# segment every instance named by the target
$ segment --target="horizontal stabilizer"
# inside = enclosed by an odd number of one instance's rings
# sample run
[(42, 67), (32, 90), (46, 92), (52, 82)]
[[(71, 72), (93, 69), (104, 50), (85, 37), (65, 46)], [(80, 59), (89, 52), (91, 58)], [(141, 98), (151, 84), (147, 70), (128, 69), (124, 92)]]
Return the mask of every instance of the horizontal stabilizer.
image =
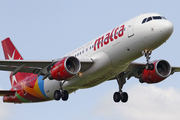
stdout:
[(14, 95), (16, 91), (3, 90), (0, 90), (0, 96), (10, 95)]

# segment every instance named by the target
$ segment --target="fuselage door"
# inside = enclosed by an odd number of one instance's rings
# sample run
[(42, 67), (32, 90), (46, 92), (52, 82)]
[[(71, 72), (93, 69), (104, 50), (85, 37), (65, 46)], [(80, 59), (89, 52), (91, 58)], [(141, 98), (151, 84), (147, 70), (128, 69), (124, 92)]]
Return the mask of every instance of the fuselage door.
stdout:
[(132, 38), (130, 37), (134, 36), (133, 26), (136, 19), (137, 18), (135, 18), (131, 19), (128, 23), (128, 27), (127, 30), (128, 34), (128, 38)]

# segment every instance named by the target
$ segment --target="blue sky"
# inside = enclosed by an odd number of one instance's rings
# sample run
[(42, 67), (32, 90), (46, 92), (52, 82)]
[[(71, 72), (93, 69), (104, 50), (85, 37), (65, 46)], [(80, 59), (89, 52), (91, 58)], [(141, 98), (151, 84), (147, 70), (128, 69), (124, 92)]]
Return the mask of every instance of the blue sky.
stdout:
[[(75, 0), (71, 0), (67, 1), (63, 0), (53, 0), (49, 1), (45, 0), (31, 1), (18, 0), (14, 1), (5, 0), (7, 1), (0, 0), (0, 41), (9, 36), (21, 54), (25, 59), (38, 60), (45, 59), (43, 60), (55, 59), (59, 58), (71, 51), (93, 39), (126, 21), (140, 14), (153, 12), (158, 13), (164, 16), (174, 24), (174, 32), (168, 41), (157, 49), (152, 52), (151, 60), (164, 59), (168, 61), (173, 66), (180, 66), (180, 59), (179, 55), (180, 47), (179, 37), (180, 27), (179, 19), (180, 17), (179, 12), (180, 10), (178, 1), (151, 0), (151, 1), (138, 0), (134, 1), (127, 0), (123, 1), (117, 0)], [(59, 101), (51, 101), (42, 103), (28, 104), (11, 104), (0, 102), (0, 119), (6, 120), (15, 119), (15, 120), (22, 119), (30, 120), (35, 119), (42, 119), (47, 120), (52, 119), (57, 120), (61, 119), (76, 120), (97, 120), (101, 119), (106, 120), (118, 119), (129, 120), (153, 120), (151, 119), (160, 120), (179, 120), (180, 116), (178, 112), (180, 111), (180, 73), (176, 73), (164, 81), (154, 85), (140, 84), (137, 79), (131, 78), (124, 87), (124, 91), (129, 92), (129, 101), (125, 104), (119, 103), (117, 104), (113, 102), (112, 97), (113, 94), (118, 88), (116, 81), (109, 81), (95, 87), (87, 89), (79, 90), (71, 94), (67, 102)], [(1, 80), (0, 81), (0, 89), (10, 89), (10, 85), (8, 72), (0, 71)], [(5, 58), (0, 45), (0, 60)], [(145, 62), (145, 58), (142, 57), (135, 62)]]

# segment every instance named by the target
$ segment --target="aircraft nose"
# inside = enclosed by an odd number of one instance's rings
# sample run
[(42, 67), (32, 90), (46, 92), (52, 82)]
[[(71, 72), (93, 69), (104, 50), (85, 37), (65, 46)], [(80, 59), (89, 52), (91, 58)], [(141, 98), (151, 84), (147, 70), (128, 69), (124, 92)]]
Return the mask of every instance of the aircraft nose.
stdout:
[(165, 21), (163, 21), (162, 24), (162, 30), (161, 30), (163, 33), (169, 37), (171, 37), (169, 36), (173, 33), (174, 27), (172, 23), (173, 22), (171, 22), (167, 20)]

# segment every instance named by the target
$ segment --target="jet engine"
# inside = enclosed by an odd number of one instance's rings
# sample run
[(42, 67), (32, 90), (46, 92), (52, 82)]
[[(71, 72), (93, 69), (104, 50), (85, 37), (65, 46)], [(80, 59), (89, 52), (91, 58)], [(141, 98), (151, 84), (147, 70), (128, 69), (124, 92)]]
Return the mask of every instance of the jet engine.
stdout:
[(140, 79), (140, 82), (145, 82), (150, 84), (153, 83), (157, 83), (162, 81), (166, 78), (171, 74), (171, 67), (169, 63), (167, 61), (163, 60), (158, 60), (152, 63), (154, 65), (154, 69), (152, 70), (148, 70), (144, 69), (142, 73), (142, 75)]
[(59, 61), (54, 64), (50, 71), (49, 79), (53, 80), (51, 79), (60, 80), (58, 81), (62, 80), (66, 80), (74, 76), (80, 71), (81, 67), (81, 65), (79, 61), (76, 57), (70, 56), (69, 57), (65, 57)]

